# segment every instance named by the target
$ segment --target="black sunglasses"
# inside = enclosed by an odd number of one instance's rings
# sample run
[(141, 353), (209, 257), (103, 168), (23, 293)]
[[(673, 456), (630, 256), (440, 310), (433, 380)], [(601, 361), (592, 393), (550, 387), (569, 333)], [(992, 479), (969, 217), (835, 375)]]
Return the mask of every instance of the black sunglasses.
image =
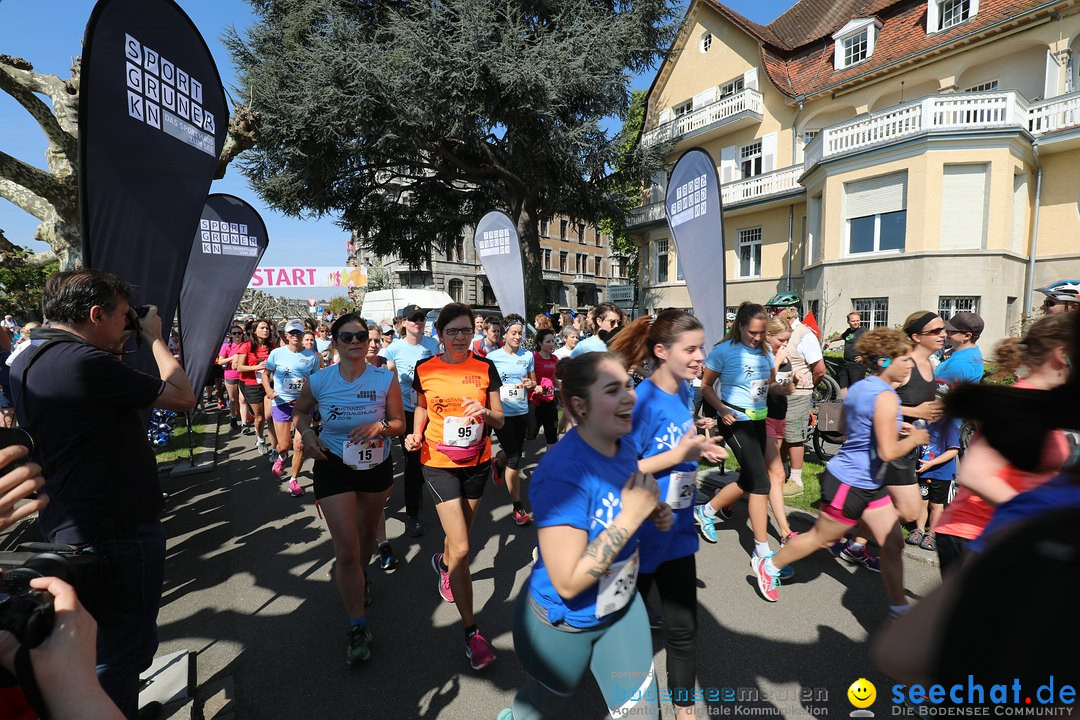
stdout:
[(242, 332), (230, 332), (231, 336), (243, 336), (244, 333)]
[(335, 337), (336, 340), (346, 344), (351, 344), (354, 340), (361, 343), (368, 342), (370, 337), (367, 331), (359, 332), (339, 331)]

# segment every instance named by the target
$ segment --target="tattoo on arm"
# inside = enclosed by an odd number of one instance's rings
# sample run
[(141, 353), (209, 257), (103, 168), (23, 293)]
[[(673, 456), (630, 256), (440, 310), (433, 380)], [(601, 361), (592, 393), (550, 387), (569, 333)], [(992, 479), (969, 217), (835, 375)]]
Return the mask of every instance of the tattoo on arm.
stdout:
[(587, 572), (591, 577), (599, 579), (616, 559), (624, 546), (630, 534), (616, 525), (612, 524), (607, 529), (588, 544), (583, 554), (586, 557), (594, 559), (600, 568), (590, 568)]

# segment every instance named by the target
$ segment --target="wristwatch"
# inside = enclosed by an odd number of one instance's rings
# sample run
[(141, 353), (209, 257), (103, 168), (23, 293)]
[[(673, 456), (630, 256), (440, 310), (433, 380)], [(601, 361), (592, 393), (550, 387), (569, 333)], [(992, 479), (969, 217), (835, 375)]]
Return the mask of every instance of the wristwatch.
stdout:
[(382, 426), (384, 434), (389, 434), (389, 422), (384, 418), (380, 420)]

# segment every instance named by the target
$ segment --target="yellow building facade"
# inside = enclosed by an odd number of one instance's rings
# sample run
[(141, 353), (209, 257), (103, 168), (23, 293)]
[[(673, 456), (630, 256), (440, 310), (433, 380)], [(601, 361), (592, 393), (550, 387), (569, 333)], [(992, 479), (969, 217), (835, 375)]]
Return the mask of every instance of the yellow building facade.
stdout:
[[(1061, 279), (1080, 278), (1080, 63), (1080, 8), (1069, 2), (982, 0), (830, 1), (802, 0), (768, 26), (755, 24), (713, 0), (692, 1), (677, 39), (651, 86), (641, 143), (662, 145), (671, 166), (688, 147), (703, 147), (713, 156), (721, 182), (727, 307), (746, 300), (761, 302), (786, 289), (800, 294), (827, 334), (843, 327), (846, 313), (858, 310), (868, 326), (898, 325), (911, 313), (926, 308), (948, 315), (965, 309), (985, 318), (984, 346), (1010, 334), (1026, 312), (1042, 301), (1033, 289)], [(691, 307), (664, 213), (666, 174), (660, 174), (629, 220), (631, 235), (641, 247), (640, 308)]]

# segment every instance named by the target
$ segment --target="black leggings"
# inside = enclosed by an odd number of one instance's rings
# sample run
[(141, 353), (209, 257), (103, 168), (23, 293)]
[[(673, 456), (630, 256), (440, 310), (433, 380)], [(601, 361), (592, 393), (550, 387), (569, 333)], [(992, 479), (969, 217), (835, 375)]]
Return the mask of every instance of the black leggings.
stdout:
[(943, 577), (947, 574), (960, 568), (967, 553), (966, 547), (969, 541), (968, 539), (948, 534), (936, 533), (935, 538), (939, 560), (940, 570)]
[(500, 429), (496, 429), (495, 433), (498, 439), (502, 450), (506, 457), (506, 466), (517, 471), (520, 466), (529, 420), (529, 414), (522, 415), (504, 417), (504, 426)]
[(555, 401), (543, 403), (533, 404), (529, 417), (529, 425), (526, 439), (531, 440), (538, 436), (541, 427), (543, 427), (546, 441), (549, 446), (555, 444), (558, 438), (557, 426), (558, 422), (558, 407)]
[(414, 451), (405, 450), (404, 437), (412, 433), (414, 417), (414, 411), (405, 411), (405, 434), (399, 437), (403, 454), (405, 459), (404, 476), (404, 497), (406, 514), (413, 517), (417, 517), (420, 511), (422, 502), (422, 491), (425, 484), (420, 457), (421, 453), (419, 448)]
[(697, 628), (696, 569), (695, 555), (690, 555), (663, 563), (651, 574), (641, 573), (638, 578), (638, 589), (643, 598), (647, 597), (654, 582), (660, 595), (666, 635), (668, 688), (671, 692), (673, 704), (677, 706), (693, 706), (696, 683), (696, 632)]
[(764, 459), (766, 440), (765, 420), (736, 421), (732, 426), (726, 426), (721, 423), (718, 427), (719, 433), (725, 436), (727, 445), (731, 448), (740, 466), (737, 483), (746, 493), (768, 495), (770, 488), (770, 482)]

